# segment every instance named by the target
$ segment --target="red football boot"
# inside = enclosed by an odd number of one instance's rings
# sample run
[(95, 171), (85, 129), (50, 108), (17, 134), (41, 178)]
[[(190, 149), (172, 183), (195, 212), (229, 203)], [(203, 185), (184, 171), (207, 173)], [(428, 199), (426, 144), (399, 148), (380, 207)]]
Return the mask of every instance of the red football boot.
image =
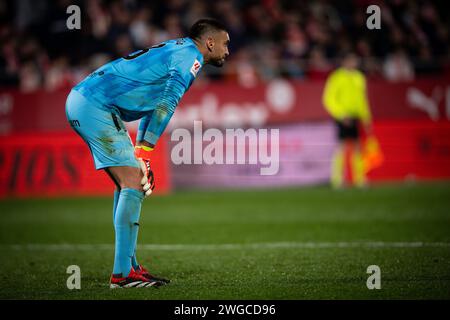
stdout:
[(158, 277), (155, 276), (149, 273), (147, 269), (146, 269), (141, 265), (139, 265), (136, 270), (137, 273), (145, 278), (149, 281), (156, 281), (162, 285), (170, 283), (170, 280)]
[(120, 288), (139, 288), (157, 286), (162, 285), (157, 281), (152, 279), (152, 280), (148, 279), (137, 272), (132, 268), (130, 272), (127, 277), (121, 277), (121, 275), (111, 275), (110, 287), (111, 289)]

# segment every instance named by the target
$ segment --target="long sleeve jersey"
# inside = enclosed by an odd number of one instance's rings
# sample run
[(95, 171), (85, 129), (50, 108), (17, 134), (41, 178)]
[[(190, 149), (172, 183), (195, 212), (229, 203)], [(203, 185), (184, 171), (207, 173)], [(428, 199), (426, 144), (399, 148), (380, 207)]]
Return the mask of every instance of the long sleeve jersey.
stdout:
[(117, 113), (123, 121), (133, 121), (141, 119), (137, 135), (137, 141), (144, 140), (155, 145), (169, 122), (181, 98), (189, 88), (196, 77), (203, 64), (203, 57), (191, 38), (181, 38), (180, 39), (170, 40), (146, 49), (137, 51), (125, 57), (110, 62), (99, 68), (73, 88), (78, 91), (89, 100), (95, 102), (97, 106), (105, 110)]

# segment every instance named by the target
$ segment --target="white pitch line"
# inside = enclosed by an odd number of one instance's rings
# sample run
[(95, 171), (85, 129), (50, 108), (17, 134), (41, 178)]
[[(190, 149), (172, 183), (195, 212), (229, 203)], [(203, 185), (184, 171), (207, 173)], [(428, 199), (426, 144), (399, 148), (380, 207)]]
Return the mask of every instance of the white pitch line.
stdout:
[[(144, 244), (138, 245), (138, 250), (163, 251), (193, 251), (216, 250), (234, 250), (257, 249), (309, 249), (332, 248), (420, 248), (425, 247), (446, 248), (450, 248), (450, 242), (385, 242), (380, 241), (376, 242), (285, 242), (263, 243), (233, 244)], [(35, 251), (63, 251), (78, 250), (82, 251), (113, 250), (114, 244), (12, 244), (10, 245), (0, 245), (0, 249), (28, 250)]]

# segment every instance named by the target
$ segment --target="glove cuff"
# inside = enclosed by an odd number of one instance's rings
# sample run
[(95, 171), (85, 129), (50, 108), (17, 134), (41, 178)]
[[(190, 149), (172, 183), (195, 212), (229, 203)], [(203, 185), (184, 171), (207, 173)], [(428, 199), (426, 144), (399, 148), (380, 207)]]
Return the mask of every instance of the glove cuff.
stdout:
[(153, 148), (145, 146), (136, 146), (135, 149), (135, 156), (136, 158), (140, 158), (144, 160), (150, 160), (151, 152), (152, 150), (153, 152)]

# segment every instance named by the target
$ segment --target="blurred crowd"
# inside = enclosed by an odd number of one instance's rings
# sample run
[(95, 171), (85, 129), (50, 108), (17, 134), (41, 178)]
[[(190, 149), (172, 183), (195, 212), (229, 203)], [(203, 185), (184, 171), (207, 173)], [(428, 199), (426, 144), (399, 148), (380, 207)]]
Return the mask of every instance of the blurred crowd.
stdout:
[[(108, 61), (128, 54), (137, 49), (148, 47), (168, 39), (184, 36), (197, 18), (212, 17), (221, 21), (228, 27), (231, 40), (229, 62), (222, 68), (205, 67), (200, 81), (233, 81), (249, 86), (278, 77), (297, 79), (323, 79), (337, 66), (341, 51), (354, 50), (361, 58), (361, 68), (369, 78), (383, 78), (393, 81), (409, 81), (421, 75), (449, 74), (449, 29), (445, 1), (371, 0), (305, 1), (249, 0), (236, 1), (230, 0), (163, 0), (0, 0), (0, 86), (14, 86), (28, 92), (41, 88), (53, 90), (74, 85), (93, 70)], [(366, 25), (367, 18), (366, 7), (376, 3), (381, 9), (381, 30), (369, 30)], [(65, 24), (69, 14), (65, 11), (72, 3), (81, 7), (81, 30), (69, 30)]]

